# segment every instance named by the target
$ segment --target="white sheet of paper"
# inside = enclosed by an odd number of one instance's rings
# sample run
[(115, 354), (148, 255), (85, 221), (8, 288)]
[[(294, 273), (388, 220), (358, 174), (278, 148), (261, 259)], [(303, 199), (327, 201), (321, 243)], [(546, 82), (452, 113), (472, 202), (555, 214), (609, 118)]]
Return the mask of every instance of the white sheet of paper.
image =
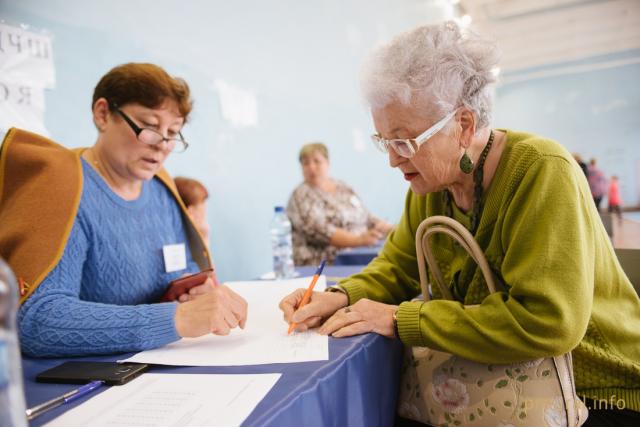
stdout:
[(46, 425), (48, 427), (61, 427), (140, 426), (156, 427), (167, 426), (238, 426), (245, 420), (279, 379), (282, 374), (244, 374), (232, 375), (210, 374), (158, 374), (148, 373), (123, 386), (114, 386), (84, 403), (70, 410)]
[[(248, 316), (245, 330), (236, 328), (227, 336), (208, 335), (197, 338), (185, 338), (161, 348), (141, 352), (124, 361), (131, 362), (181, 366), (235, 366), (301, 362), (323, 360), (328, 360), (328, 337), (317, 334), (315, 330), (287, 335), (288, 328), (278, 304), (282, 298), (297, 288), (307, 288), (312, 278), (306, 277), (297, 279), (266, 281), (234, 282), (225, 283), (232, 289), (248, 301)], [(326, 288), (326, 278), (321, 275), (314, 289), (320, 291)]]

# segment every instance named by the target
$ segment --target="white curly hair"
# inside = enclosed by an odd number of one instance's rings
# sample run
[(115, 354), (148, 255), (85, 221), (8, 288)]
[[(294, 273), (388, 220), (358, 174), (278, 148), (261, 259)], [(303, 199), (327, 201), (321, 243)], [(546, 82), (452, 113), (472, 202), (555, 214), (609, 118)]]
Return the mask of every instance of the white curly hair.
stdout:
[(387, 44), (381, 46), (372, 51), (365, 62), (361, 74), (361, 85), (364, 97), (373, 109), (381, 108), (393, 101), (399, 101), (405, 105), (416, 103), (430, 113), (441, 117), (459, 107), (465, 106), (476, 114), (476, 130), (490, 126), (496, 76), (495, 72), (500, 55), (496, 43), (467, 30), (463, 32), (455, 22), (448, 21), (440, 24), (421, 26), (397, 36)]

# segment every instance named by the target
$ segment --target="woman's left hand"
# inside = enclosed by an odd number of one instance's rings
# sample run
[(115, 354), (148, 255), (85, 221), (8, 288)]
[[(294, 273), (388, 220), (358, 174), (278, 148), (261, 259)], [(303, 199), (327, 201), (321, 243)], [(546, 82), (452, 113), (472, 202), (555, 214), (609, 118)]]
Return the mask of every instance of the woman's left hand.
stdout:
[(335, 312), (322, 326), (318, 332), (324, 335), (331, 335), (334, 337), (345, 337), (362, 334), (370, 332), (374, 332), (389, 338), (395, 338), (395, 333), (393, 325), (393, 315), (399, 306), (385, 304), (366, 299), (361, 299), (354, 304), (346, 307)]
[(188, 293), (183, 294), (178, 297), (178, 302), (184, 302), (196, 299), (198, 296), (212, 292), (216, 285), (214, 283), (213, 279), (210, 277), (202, 284), (194, 287), (190, 289)]

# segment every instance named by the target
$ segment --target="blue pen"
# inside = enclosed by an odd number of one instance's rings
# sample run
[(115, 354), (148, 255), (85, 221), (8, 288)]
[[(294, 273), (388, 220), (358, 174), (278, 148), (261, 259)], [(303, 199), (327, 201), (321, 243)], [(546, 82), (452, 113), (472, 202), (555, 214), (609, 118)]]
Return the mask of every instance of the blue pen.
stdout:
[(31, 420), (49, 410), (70, 402), (79, 398), (100, 387), (105, 381), (93, 381), (82, 386), (77, 389), (70, 391), (60, 396), (26, 410), (27, 419)]

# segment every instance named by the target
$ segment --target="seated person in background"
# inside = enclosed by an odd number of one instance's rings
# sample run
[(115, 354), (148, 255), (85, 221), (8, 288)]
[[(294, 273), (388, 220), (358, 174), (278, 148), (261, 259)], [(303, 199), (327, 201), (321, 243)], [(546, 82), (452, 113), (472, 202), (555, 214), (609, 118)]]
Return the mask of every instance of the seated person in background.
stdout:
[(361, 201), (352, 189), (344, 183), (329, 177), (329, 156), (327, 147), (321, 143), (310, 143), (301, 148), (299, 159), (305, 181), (295, 189), (289, 200), (286, 212), (292, 223), (293, 233), (294, 261), (295, 265), (316, 265), (326, 258), (332, 264), (338, 250), (342, 248), (374, 245), (390, 231), (393, 226), (372, 215), (363, 205)]
[(161, 166), (172, 151), (182, 151), (187, 148), (181, 130), (192, 107), (188, 85), (181, 79), (172, 77), (156, 65), (131, 63), (116, 67), (107, 73), (96, 86), (92, 101), (93, 120), (98, 132), (96, 143), (91, 148), (70, 150), (37, 135), (14, 129), (7, 134), (0, 157), (0, 182), (4, 182), (0, 199), (11, 203), (1, 203), (0, 254), (7, 259), (22, 283), (22, 304), (18, 317), (21, 347), (24, 353), (33, 356), (70, 356), (138, 351), (162, 346), (184, 337), (195, 337), (211, 333), (224, 335), (237, 326), (244, 327), (248, 304), (226, 286), (214, 286), (212, 278), (193, 289), (186, 303), (156, 303), (164, 293), (170, 281), (211, 266), (208, 250), (177, 201), (178, 196), (172, 180)]
[(207, 221), (206, 210), (206, 201), (208, 197), (208, 191), (202, 183), (194, 179), (182, 177), (177, 177), (174, 179), (179, 195), (185, 204), (187, 211), (207, 246), (209, 243), (209, 236), (210, 228)]

